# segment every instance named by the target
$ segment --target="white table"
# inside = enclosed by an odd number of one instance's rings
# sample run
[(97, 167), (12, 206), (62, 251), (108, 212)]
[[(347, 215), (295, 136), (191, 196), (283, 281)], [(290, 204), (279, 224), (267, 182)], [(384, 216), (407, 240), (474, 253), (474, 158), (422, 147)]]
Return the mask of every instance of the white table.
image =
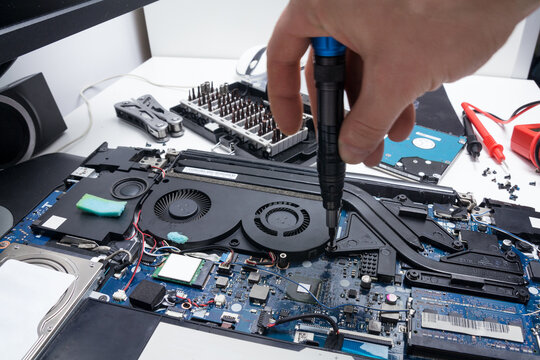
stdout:
[[(90, 100), (91, 108), (94, 118), (94, 124), (89, 134), (83, 139), (63, 151), (82, 156), (87, 156), (103, 142), (107, 140), (109, 147), (126, 146), (135, 146), (144, 147), (148, 143), (159, 149), (174, 148), (181, 150), (189, 149), (210, 150), (213, 144), (187, 129), (181, 138), (173, 138), (164, 146), (153, 141), (149, 135), (117, 118), (113, 106), (117, 102), (137, 97), (148, 93), (153, 95), (164, 107), (169, 108), (178, 104), (180, 99), (187, 99), (187, 89), (175, 89), (155, 87), (145, 82), (129, 78), (122, 78), (106, 87)], [(520, 105), (540, 99), (540, 89), (531, 81), (488, 77), (472, 76), (444, 86), (457, 114), (461, 114), (460, 102), (466, 101), (502, 117), (506, 117)], [(213, 81), (215, 85), (238, 80), (235, 70), (236, 61), (224, 59), (160, 58), (152, 58), (131, 72), (158, 83), (185, 86), (195, 86), (205, 81)], [(439, 184), (452, 187), (461, 192), (472, 192), (478, 201), (486, 197), (498, 200), (510, 202), (508, 192), (497, 187), (498, 182), (505, 182), (503, 169), (490, 158), (484, 148), (478, 161), (474, 163), (466, 151), (462, 152), (443, 177)], [(497, 141), (505, 147), (505, 153), (510, 171), (512, 184), (519, 184), (520, 190), (514, 193), (519, 197), (514, 203), (535, 207), (540, 211), (540, 176), (529, 161), (510, 151), (510, 140), (514, 124), (540, 123), (540, 106), (523, 115), (510, 125), (503, 128), (483, 117), (482, 121)], [(46, 149), (43, 153), (53, 152), (82, 133), (88, 123), (87, 108), (83, 105), (65, 117), (68, 129), (57, 142)], [(389, 176), (378, 171), (361, 165), (349, 165), (347, 170), (353, 172)], [(482, 171), (488, 167), (497, 171), (497, 175), (482, 176)], [(528, 185), (533, 181), (537, 181), (537, 186)], [(491, 181), (496, 176), (497, 183)], [(92, 95), (92, 89), (86, 93)]]

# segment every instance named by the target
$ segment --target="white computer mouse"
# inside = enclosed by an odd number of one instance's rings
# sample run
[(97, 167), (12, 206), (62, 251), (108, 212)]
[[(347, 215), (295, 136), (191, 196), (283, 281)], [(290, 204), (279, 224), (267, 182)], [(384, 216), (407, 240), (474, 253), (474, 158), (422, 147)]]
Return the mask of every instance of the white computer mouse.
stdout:
[[(250, 48), (241, 55), (237, 63), (236, 71), (238, 75), (242, 76), (246, 76), (252, 78), (262, 77), (266, 77), (267, 69), (267, 49), (266, 45), (258, 45)], [(305, 53), (301, 60), (301, 64), (302, 70), (307, 62), (308, 52)]]
[(258, 45), (250, 48), (241, 55), (237, 63), (236, 71), (238, 75), (242, 76), (253, 77), (253, 78), (258, 77), (265, 76), (267, 71), (266, 45)]

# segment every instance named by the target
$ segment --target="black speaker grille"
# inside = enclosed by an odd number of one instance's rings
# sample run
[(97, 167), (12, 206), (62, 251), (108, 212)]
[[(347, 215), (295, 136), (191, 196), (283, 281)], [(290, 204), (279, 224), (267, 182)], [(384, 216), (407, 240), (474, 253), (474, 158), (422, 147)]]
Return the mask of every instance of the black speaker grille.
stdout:
[(122, 179), (117, 182), (112, 186), (111, 193), (114, 197), (119, 199), (126, 200), (133, 199), (142, 195), (149, 189), (149, 184), (143, 179), (134, 177)]

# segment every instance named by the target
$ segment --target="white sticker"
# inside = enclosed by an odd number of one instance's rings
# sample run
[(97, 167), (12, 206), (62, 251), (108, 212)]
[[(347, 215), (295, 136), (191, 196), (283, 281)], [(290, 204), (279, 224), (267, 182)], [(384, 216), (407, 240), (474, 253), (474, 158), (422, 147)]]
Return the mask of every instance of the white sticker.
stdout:
[(238, 177), (238, 174), (224, 172), (205, 169), (190, 167), (185, 167), (183, 170), (184, 173), (187, 173), (201, 175), (214, 177), (227, 179), (234, 180)]
[(487, 321), (474, 320), (456, 316), (429, 313), (424, 311), (422, 314), (422, 322), (421, 327), (426, 328), (454, 332), (475, 336), (479, 336), (497, 339), (512, 341), (522, 343), (524, 342), (522, 331), (519, 326)]
[(531, 224), (531, 226), (535, 228), (540, 229), (540, 218), (530, 217), (529, 217)]
[(53, 215), (41, 226), (46, 227), (55, 230), (56, 230), (68, 219), (59, 216)]
[(424, 150), (429, 150), (435, 148), (436, 145), (435, 142), (430, 139), (421, 137), (418, 137), (413, 139), (412, 143), (417, 147)]
[(430, 135), (420, 132), (416, 132), (415, 134), (419, 136), (423, 136), (423, 137), (427, 138), (440, 142), (442, 139), (438, 137)]
[(300, 284), (297, 288), (297, 292), (300, 293), (309, 293), (311, 285), (310, 284), (302, 283), (298, 283)]

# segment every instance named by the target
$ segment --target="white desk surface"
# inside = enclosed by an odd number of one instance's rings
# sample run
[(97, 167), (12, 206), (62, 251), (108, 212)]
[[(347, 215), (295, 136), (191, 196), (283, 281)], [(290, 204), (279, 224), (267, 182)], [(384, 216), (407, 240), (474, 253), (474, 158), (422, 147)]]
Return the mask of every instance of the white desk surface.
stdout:
[[(179, 150), (191, 149), (210, 150), (213, 144), (187, 129), (181, 138), (173, 138), (164, 146), (153, 141), (151, 136), (117, 118), (113, 107), (115, 103), (151, 93), (166, 109), (178, 104), (180, 99), (187, 99), (187, 89), (175, 89), (155, 87), (145, 82), (130, 78), (123, 78), (94, 90), (88, 90), (87, 97), (98, 93), (90, 101), (94, 124), (90, 133), (84, 138), (63, 151), (86, 157), (103, 142), (107, 140), (109, 147), (126, 146), (144, 147), (148, 143), (159, 149), (175, 148)], [(461, 114), (460, 102), (465, 101), (505, 118), (518, 107), (526, 103), (540, 99), (540, 90), (533, 81), (489, 77), (471, 76), (451, 84), (446, 84), (445, 88), (457, 114)], [(215, 85), (238, 80), (235, 70), (236, 60), (223, 59), (167, 58), (152, 58), (137, 68), (131, 73), (145, 77), (157, 83), (184, 86), (195, 86), (205, 81), (213, 81)], [(498, 190), (498, 182), (505, 182), (503, 169), (492, 160), (484, 149), (477, 162), (473, 162), (464, 149), (441, 180), (440, 185), (450, 186), (461, 192), (472, 192), (478, 201), (486, 197), (512, 203), (506, 190)], [(482, 119), (484, 124), (497, 141), (504, 146), (512, 182), (521, 188), (514, 193), (518, 196), (516, 204), (535, 207), (540, 212), (540, 174), (536, 173), (531, 163), (510, 150), (510, 140), (514, 124), (540, 123), (540, 106), (531, 110), (504, 128), (487, 119)], [(61, 138), (42, 153), (53, 152), (82, 133), (88, 123), (87, 108), (83, 105), (65, 117), (68, 128)], [(383, 176), (387, 175), (363, 165), (348, 165), (347, 171)], [(483, 177), (481, 172), (488, 167), (496, 170), (497, 174)], [(537, 181), (536, 187), (528, 184), (533, 181)], [(495, 176), (497, 182), (492, 182)]]

